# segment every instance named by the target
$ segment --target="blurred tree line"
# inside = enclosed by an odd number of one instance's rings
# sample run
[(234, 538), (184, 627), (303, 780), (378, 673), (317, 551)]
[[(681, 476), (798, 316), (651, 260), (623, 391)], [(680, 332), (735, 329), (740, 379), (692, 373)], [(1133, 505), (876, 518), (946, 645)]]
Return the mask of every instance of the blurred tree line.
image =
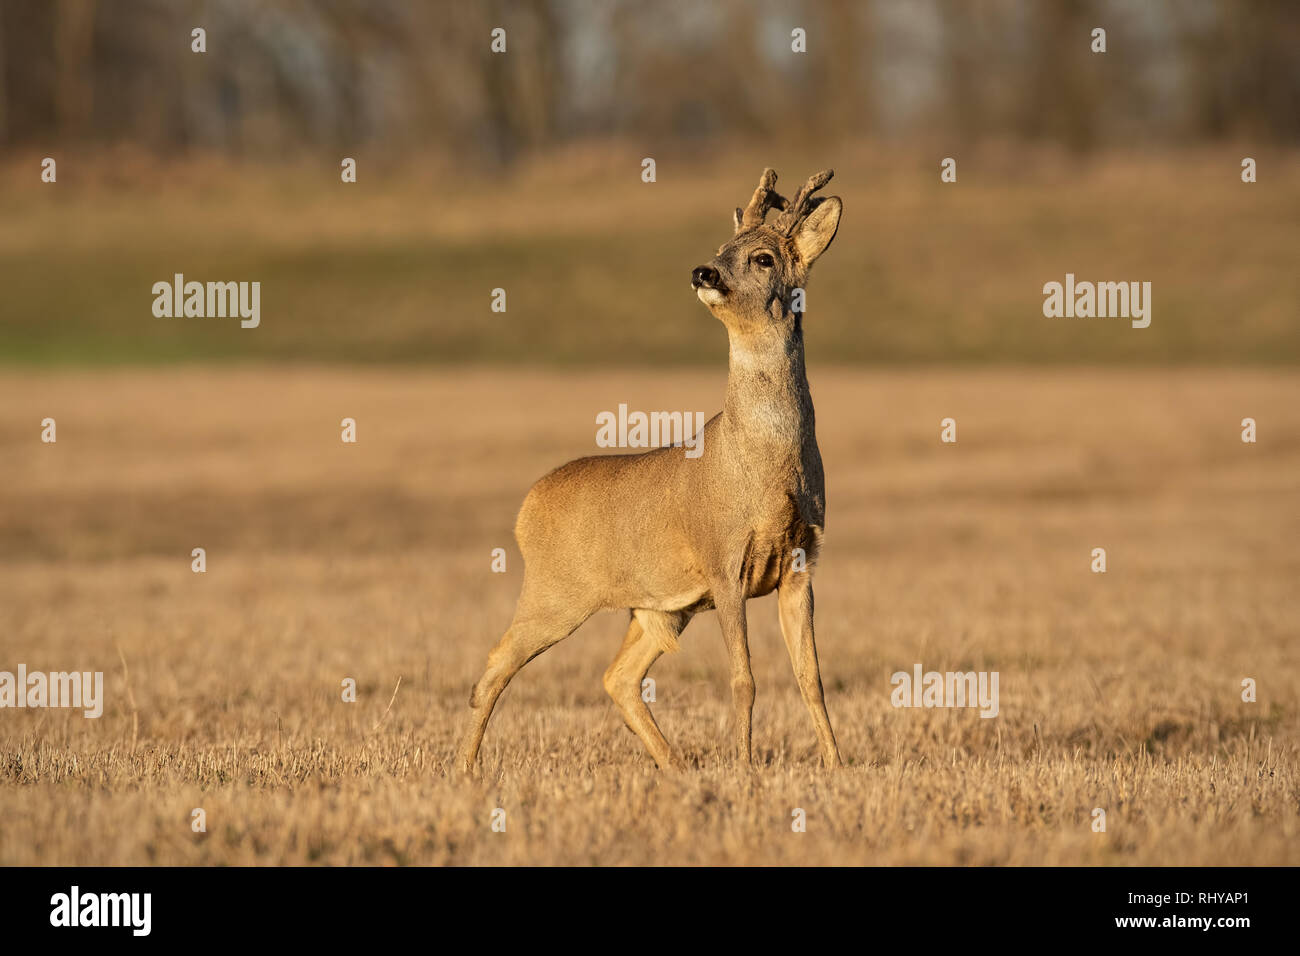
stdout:
[[(1059, 142), (1079, 151), (1136, 139), (1181, 142), (1238, 136), (1291, 144), (1300, 138), (1300, 2), (1291, 0), (546, 0), (0, 0), (0, 147), (41, 147), (70, 140), (127, 141), (160, 151), (209, 150), (263, 157), (312, 146), (435, 147), (478, 161), (504, 162), (556, 143), (613, 136), (647, 141), (799, 136), (826, 138), (936, 136), (968, 142), (984, 137)], [(207, 53), (191, 52), (191, 29), (205, 28)], [(1105, 55), (1091, 52), (1091, 30), (1107, 30)], [(506, 53), (490, 51), (492, 28), (506, 29)], [(806, 30), (806, 53), (791, 52), (794, 28)]]

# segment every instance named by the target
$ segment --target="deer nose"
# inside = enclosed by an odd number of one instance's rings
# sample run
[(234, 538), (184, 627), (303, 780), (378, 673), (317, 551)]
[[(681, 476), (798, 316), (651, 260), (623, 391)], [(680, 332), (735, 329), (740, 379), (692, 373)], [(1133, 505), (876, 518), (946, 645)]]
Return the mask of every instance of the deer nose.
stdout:
[(701, 287), (714, 288), (718, 286), (720, 279), (719, 273), (713, 268), (709, 266), (700, 266), (693, 269), (691, 282), (692, 288), (697, 289)]

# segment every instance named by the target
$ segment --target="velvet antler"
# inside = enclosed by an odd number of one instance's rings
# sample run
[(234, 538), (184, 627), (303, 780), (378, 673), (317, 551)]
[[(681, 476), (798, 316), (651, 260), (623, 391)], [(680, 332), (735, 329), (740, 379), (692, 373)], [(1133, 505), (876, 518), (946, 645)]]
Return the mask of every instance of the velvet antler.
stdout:
[(813, 194), (827, 184), (833, 177), (833, 170), (827, 169), (813, 175), (799, 190), (793, 199), (780, 207), (785, 211), (774, 221), (773, 228), (786, 235), (792, 235), (803, 220), (824, 200), (820, 197), (814, 199)]
[(768, 210), (774, 208), (781, 210), (787, 209), (787, 200), (775, 192), (776, 172), (770, 168), (766, 168), (752, 197), (743, 212), (738, 206), (735, 212), (735, 233), (763, 224)]

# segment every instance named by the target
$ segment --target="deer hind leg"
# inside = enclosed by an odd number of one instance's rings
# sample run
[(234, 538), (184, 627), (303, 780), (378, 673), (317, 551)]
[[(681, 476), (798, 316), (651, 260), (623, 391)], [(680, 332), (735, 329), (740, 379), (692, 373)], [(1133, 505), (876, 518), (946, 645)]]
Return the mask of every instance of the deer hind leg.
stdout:
[(604, 675), (603, 685), (620, 710), (628, 726), (642, 741), (660, 769), (685, 770), (685, 763), (665, 738), (642, 696), (642, 682), (651, 666), (667, 648), (675, 648), (678, 637), (692, 616), (687, 612), (669, 612), (635, 609), (621, 648)]
[(778, 603), (781, 628), (801, 694), (811, 716), (821, 749), (824, 766), (829, 768), (841, 766), (841, 759), (826, 708), (813, 630), (813, 593), (810, 573), (791, 573), (779, 586)]
[(488, 656), (486, 669), (470, 694), (470, 712), (457, 753), (457, 767), (468, 774), (474, 768), (486, 726), (500, 695), (513, 677), (526, 663), (568, 636), (592, 614), (594, 609), (580, 608), (555, 600), (539, 600), (533, 597), (526, 580), (512, 624)]

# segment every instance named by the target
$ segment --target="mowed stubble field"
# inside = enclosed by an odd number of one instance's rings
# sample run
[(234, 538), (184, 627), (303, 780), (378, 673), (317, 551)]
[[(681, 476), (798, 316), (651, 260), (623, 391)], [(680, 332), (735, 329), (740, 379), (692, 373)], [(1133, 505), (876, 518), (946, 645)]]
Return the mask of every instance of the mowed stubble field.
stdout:
[[(1287, 370), (810, 370), (828, 482), (827, 544), (816, 576), (818, 641), (830, 711), (848, 767), (822, 771), (769, 598), (749, 603), (757, 697), (753, 772), (733, 760), (725, 655), (714, 614), (700, 615), (656, 668), (658, 721), (696, 769), (681, 777), (658, 772), (600, 687), (625, 625), (624, 613), (604, 613), (520, 672), (490, 724), (478, 780), (449, 776), (450, 758), (470, 687), (510, 617), (522, 571), (511, 533), (518, 504), (534, 478), (571, 457), (594, 452), (595, 413), (618, 407), (717, 410), (726, 372), (718, 369), (651, 373), (199, 367), (147, 370), (8, 370), (0, 381), (0, 669), (103, 670), (107, 701), (98, 721), (62, 710), (0, 710), (0, 864), (1071, 864), (1296, 864), (1300, 859), (1296, 625), (1300, 618), (1300, 382)], [(999, 670), (1001, 714), (892, 708), (889, 675), (920, 663), (928, 670)], [(959, 443), (939, 443), (939, 420), (957, 418)], [(1259, 444), (1240, 442), (1240, 419), (1259, 420)], [(339, 420), (357, 418), (359, 443), (340, 443)], [(58, 444), (40, 444), (39, 421), (57, 418)], [(1107, 548), (1108, 573), (1089, 572), (1091, 548)], [(507, 548), (508, 573), (490, 573), (491, 548)], [(190, 572), (192, 548), (207, 548), (207, 573)], [(1242, 678), (1258, 680), (1258, 702), (1241, 702)], [(807, 833), (790, 832), (794, 807), (807, 811)], [(359, 701), (341, 701), (343, 678), (356, 678)], [(1106, 833), (1091, 831), (1093, 807), (1107, 810)], [(206, 810), (207, 832), (190, 831), (193, 808)], [(506, 833), (490, 829), (494, 807), (507, 810)]]

